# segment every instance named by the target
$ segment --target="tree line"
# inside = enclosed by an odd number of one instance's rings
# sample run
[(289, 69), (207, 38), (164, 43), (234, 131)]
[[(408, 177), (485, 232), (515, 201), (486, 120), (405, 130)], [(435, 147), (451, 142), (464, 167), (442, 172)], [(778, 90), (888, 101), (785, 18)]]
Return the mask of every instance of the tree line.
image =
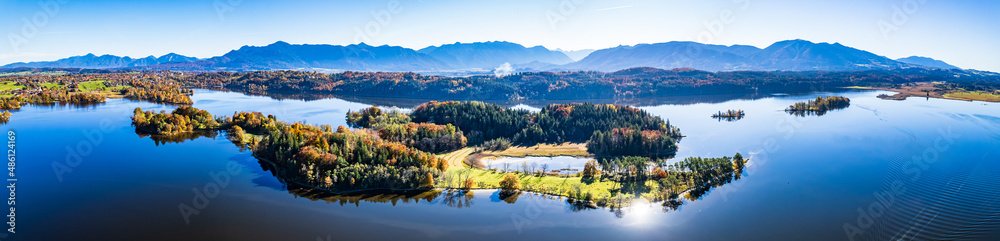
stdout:
[(734, 178), (738, 179), (741, 175), (747, 161), (739, 152), (732, 157), (727, 156), (716, 158), (690, 157), (672, 164), (667, 164), (666, 159), (637, 156), (625, 156), (609, 158), (596, 158), (596, 164), (600, 166), (602, 170), (588, 170), (590, 163), (585, 168), (584, 178), (604, 178), (623, 183), (623, 188), (643, 188), (646, 181), (651, 180), (658, 184), (655, 190), (632, 190), (636, 191), (651, 191), (656, 196), (662, 199), (676, 199), (681, 192), (691, 191), (693, 195), (701, 195), (710, 188), (731, 182)]
[(904, 69), (854, 71), (748, 71), (710, 72), (691, 69), (679, 69), (667, 70), (651, 68), (632, 68), (614, 72), (576, 71), (562, 72), (537, 72), (519, 73), (501, 77), (491, 76), (447, 77), (422, 75), (413, 73), (357, 72), (352, 71), (330, 74), (296, 71), (215, 72), (172, 76), (179, 82), (203, 88), (224, 89), (259, 95), (278, 95), (284, 93), (304, 93), (359, 96), (424, 98), (457, 100), (568, 99), (613, 99), (655, 97), (698, 94), (752, 93), (759, 91), (811, 90), (818, 86), (830, 87), (899, 85), (907, 83), (939, 81), (973, 86), (977, 89), (997, 90), (1000, 85), (1000, 76), (971, 71), (911, 68)]
[[(443, 102), (432, 101), (416, 107), (410, 115), (413, 122), (426, 122), (440, 124), (452, 124), (468, 132), (469, 142), (478, 144), (490, 140), (504, 138), (516, 144), (554, 143), (569, 142), (590, 142), (596, 131), (610, 131), (615, 128), (625, 128), (647, 132), (647, 137), (653, 137), (655, 133), (664, 138), (652, 140), (658, 142), (665, 141), (672, 142), (681, 137), (680, 130), (676, 127), (658, 117), (653, 116), (641, 109), (626, 106), (610, 105), (598, 105), (586, 103), (562, 104), (548, 105), (538, 113), (532, 113), (526, 110), (517, 110), (476, 101), (464, 102), (453, 101)], [(635, 141), (643, 141), (641, 137)]]
[(600, 157), (615, 156), (640, 156), (658, 158), (669, 158), (673, 157), (677, 150), (675, 135), (673, 136), (668, 132), (661, 130), (636, 130), (629, 128), (614, 128), (607, 132), (599, 130), (595, 131), (587, 143), (588, 152), (592, 153)]
[(451, 124), (440, 125), (429, 123), (413, 123), (408, 115), (397, 110), (383, 111), (377, 107), (369, 107), (357, 112), (351, 111), (347, 112), (347, 124), (352, 127), (359, 128), (368, 128), (377, 131), (378, 135), (384, 140), (401, 143), (407, 146), (416, 148), (423, 151), (434, 153), (447, 152), (463, 148), (467, 145), (468, 140), (460, 129)]
[(193, 104), (190, 95), (193, 94), (193, 90), (181, 87), (180, 84), (172, 81), (151, 79), (144, 80), (136, 79), (128, 79), (115, 83), (124, 86), (128, 86), (128, 88), (123, 88), (118, 92), (128, 99), (148, 101), (156, 103), (161, 103), (185, 105)]
[(586, 103), (573, 103), (571, 104), (552, 104), (548, 105), (530, 119), (532, 124), (514, 136), (513, 140), (518, 143), (546, 143), (575, 142), (585, 142), (591, 139), (596, 131), (609, 131), (615, 128), (625, 128), (635, 130), (656, 130), (668, 136), (676, 138), (680, 138), (680, 130), (661, 118), (652, 115), (643, 110), (629, 106), (609, 105), (602, 105)]
[(206, 111), (188, 106), (181, 106), (169, 113), (163, 112), (144, 111), (138, 107), (134, 109), (132, 118), (132, 124), (136, 129), (137, 132), (141, 132), (147, 134), (169, 135), (198, 130), (215, 130), (221, 127), (220, 121)]
[[(348, 190), (374, 188), (432, 188), (435, 178), (448, 168), (448, 162), (430, 153), (395, 142), (382, 139), (378, 132), (367, 129), (354, 130), (341, 126), (335, 130), (329, 125), (318, 126), (277, 121), (275, 117), (257, 112), (238, 112), (230, 116), (214, 116), (206, 111), (182, 105), (169, 113), (146, 111), (136, 108), (133, 117), (133, 124), (138, 132), (147, 132), (157, 134), (176, 134), (199, 130), (226, 130), (237, 145), (248, 145), (256, 157), (274, 163), (280, 177), (285, 180), (332, 190)], [(244, 138), (247, 133), (256, 135), (248, 140)], [(452, 131), (445, 128), (444, 132)]]
[(414, 108), (410, 115), (413, 122), (443, 124), (451, 124), (462, 130), (466, 131), (466, 136), (470, 144), (479, 144), (486, 141), (501, 138), (511, 138), (528, 126), (533, 114), (526, 110), (519, 110), (502, 107), (498, 105), (475, 101), (464, 102), (452, 101), (441, 102), (431, 101)]

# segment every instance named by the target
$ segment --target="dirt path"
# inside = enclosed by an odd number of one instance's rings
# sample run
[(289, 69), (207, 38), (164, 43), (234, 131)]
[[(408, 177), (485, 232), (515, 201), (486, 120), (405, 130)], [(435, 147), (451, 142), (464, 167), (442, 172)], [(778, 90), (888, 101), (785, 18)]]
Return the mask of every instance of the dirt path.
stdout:
[(441, 157), (448, 161), (449, 167), (456, 167), (460, 168), (465, 166), (463, 163), (466, 158), (474, 152), (474, 148), (467, 147), (462, 149), (461, 149), (442, 155)]

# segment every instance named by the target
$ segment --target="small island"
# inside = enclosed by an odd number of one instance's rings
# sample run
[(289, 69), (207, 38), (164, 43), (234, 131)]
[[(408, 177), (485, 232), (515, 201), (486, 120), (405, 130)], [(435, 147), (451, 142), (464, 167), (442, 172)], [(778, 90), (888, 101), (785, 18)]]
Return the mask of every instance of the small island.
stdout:
[(833, 110), (846, 108), (850, 106), (850, 99), (842, 96), (831, 96), (827, 97), (818, 97), (814, 100), (806, 102), (799, 102), (792, 105), (785, 109), (786, 112), (794, 115), (805, 116), (806, 114), (823, 115), (828, 111)]
[(712, 115), (711, 117), (719, 120), (720, 121), (724, 120), (729, 121), (734, 121), (742, 119), (745, 115), (745, 112), (742, 110), (728, 110), (725, 112), (720, 111), (717, 113)]

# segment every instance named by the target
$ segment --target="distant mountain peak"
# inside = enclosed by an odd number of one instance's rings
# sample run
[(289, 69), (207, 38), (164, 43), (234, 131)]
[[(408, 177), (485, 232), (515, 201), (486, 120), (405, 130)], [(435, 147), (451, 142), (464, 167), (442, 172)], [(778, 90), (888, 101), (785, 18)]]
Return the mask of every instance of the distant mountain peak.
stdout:
[(493, 69), (505, 63), (513, 65), (521, 65), (542, 66), (538, 63), (554, 64), (559, 65), (569, 63), (574, 61), (561, 52), (549, 50), (543, 46), (528, 47), (515, 43), (504, 41), (490, 41), (488, 42), (481, 42), (445, 44), (438, 46), (431, 46), (418, 50), (419, 53), (426, 54), (439, 60), (451, 66), (455, 69)]
[(943, 61), (927, 57), (919, 56), (910, 56), (904, 58), (896, 59), (896, 61), (916, 65), (929, 67), (933, 68), (948, 69), (962, 69), (956, 66), (951, 65)]

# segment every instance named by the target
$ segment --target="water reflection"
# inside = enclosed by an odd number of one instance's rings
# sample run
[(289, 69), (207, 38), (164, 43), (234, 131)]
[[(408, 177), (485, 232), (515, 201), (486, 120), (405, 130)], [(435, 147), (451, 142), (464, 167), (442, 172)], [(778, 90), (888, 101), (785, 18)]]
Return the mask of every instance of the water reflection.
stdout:
[(843, 109), (848, 107), (844, 107), (842, 108), (836, 108), (828, 110), (785, 110), (785, 112), (791, 115), (796, 116), (802, 117), (809, 116), (822, 116), (828, 113), (829, 111)]
[(291, 184), (288, 189), (289, 193), (299, 197), (304, 197), (314, 201), (325, 201), (328, 203), (339, 203), (342, 207), (346, 204), (352, 204), (358, 207), (361, 202), (378, 203), (390, 203), (395, 207), (399, 202), (408, 203), (419, 203), (422, 201), (429, 203), (434, 203), (436, 199), (448, 199), (452, 200), (450, 206), (467, 207), (472, 205), (471, 201), (467, 202), (462, 202), (473, 197), (471, 194), (467, 195), (453, 191), (445, 191), (437, 189), (427, 190), (378, 190), (362, 191), (346, 193), (331, 193), (327, 191)]
[(662, 204), (664, 213), (672, 211), (676, 211), (684, 204), (684, 200), (672, 199), (666, 201)]
[(202, 130), (187, 132), (178, 133), (178, 134), (167, 135), (149, 134), (136, 130), (135, 132), (140, 138), (144, 138), (148, 137), (153, 140), (156, 146), (163, 144), (174, 143), (182, 143), (189, 140), (194, 140), (202, 137), (206, 137), (214, 139), (219, 135), (218, 131), (210, 130)]
[[(731, 174), (723, 175), (711, 180), (680, 195), (683, 199), (687, 199), (689, 201), (695, 201), (708, 194), (715, 188), (728, 184), (735, 180), (739, 180), (743, 174), (744, 169), (737, 169)], [(682, 200), (679, 204), (683, 204)], [(664, 203), (665, 206), (669, 204)]]
[(711, 117), (718, 120), (720, 122), (724, 120), (730, 122), (741, 120), (745, 116), (745, 112), (742, 110), (729, 110), (725, 112), (720, 111), (717, 113), (712, 115)]
[[(363, 202), (376, 203), (390, 203), (393, 207), (400, 203), (412, 203), (416, 204), (422, 202), (430, 204), (443, 204), (446, 206), (456, 208), (468, 208), (474, 205), (475, 192), (469, 190), (447, 189), (413, 190), (371, 190), (343, 193), (331, 193), (327, 191), (313, 188), (290, 184), (288, 192), (299, 197), (304, 197), (314, 201), (325, 201), (328, 203), (338, 203), (342, 206), (352, 204), (357, 207)], [(516, 202), (516, 195), (512, 198), (507, 196), (508, 203), (512, 203)]]

